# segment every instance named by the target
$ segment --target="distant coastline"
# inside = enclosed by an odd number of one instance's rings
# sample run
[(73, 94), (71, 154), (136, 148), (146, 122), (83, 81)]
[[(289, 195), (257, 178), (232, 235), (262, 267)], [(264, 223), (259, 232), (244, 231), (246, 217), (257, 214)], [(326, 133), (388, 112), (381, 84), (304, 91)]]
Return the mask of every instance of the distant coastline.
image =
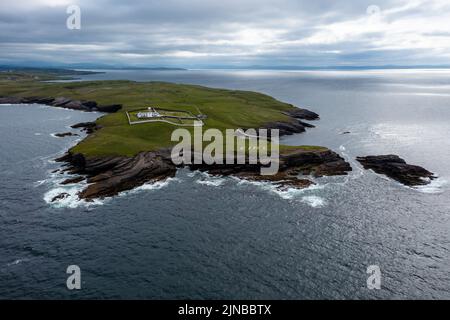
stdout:
[(339, 66), (340, 65), (318, 66), (300, 66), (290, 65), (284, 66), (262, 65), (244, 65), (240, 66), (234, 65), (205, 65), (188, 67), (182, 66), (176, 66), (172, 67), (164, 66), (146, 66), (124, 65), (92, 64), (47, 65), (44, 63), (31, 63), (22, 65), (12, 64), (0, 65), (0, 71), (11, 70), (33, 71), (44, 70), (50, 71), (67, 72), (72, 71), (80, 72), (99, 73), (103, 70), (136, 70), (159, 71), (178, 71), (201, 70), (259, 70), (263, 71), (267, 70), (292, 71), (352, 71), (375, 70), (409, 70), (432, 69), (436, 70), (443, 69), (450, 69), (450, 65), (379, 65), (381, 66), (371, 65)]

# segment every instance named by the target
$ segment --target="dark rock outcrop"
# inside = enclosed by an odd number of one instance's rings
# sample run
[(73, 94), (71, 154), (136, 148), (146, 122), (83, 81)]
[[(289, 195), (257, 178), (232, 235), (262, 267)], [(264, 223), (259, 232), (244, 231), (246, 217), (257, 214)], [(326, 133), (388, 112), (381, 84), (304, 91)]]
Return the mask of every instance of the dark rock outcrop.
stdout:
[(268, 130), (277, 129), (279, 130), (279, 134), (280, 136), (287, 135), (292, 135), (298, 133), (302, 133), (306, 131), (305, 126), (298, 122), (283, 122), (277, 121), (279, 122), (271, 122), (266, 124), (263, 128)]
[(300, 108), (295, 108), (295, 109), (285, 112), (283, 112), (284, 114), (294, 118), (305, 120), (309, 120), (309, 121), (313, 120), (317, 120), (320, 118), (318, 114), (309, 110)]
[(382, 155), (378, 156), (357, 157), (357, 161), (361, 163), (365, 169), (370, 169), (379, 174), (383, 174), (407, 186), (417, 186), (429, 184), (435, 178), (434, 174), (419, 166), (407, 164), (405, 160), (395, 155)]
[(22, 98), (22, 99), (21, 103), (36, 104), (43, 104), (50, 105), (53, 103), (54, 99), (52, 98), (46, 98), (32, 97), (28, 97), (26, 98)]
[(310, 120), (310, 121), (319, 119), (319, 115), (311, 111), (304, 109), (298, 108), (285, 112), (281, 112), (286, 115), (293, 119), (290, 121), (282, 121), (270, 122), (264, 125), (262, 128), (267, 129), (278, 129), (280, 136), (287, 135), (291, 135), (305, 132), (307, 128), (314, 128), (315, 126), (311, 124), (307, 123), (301, 120)]
[(300, 174), (307, 175), (312, 175), (318, 177), (327, 176), (344, 175), (353, 170), (352, 169), (349, 163), (343, 158), (336, 153), (328, 149), (324, 148), (322, 149), (309, 151), (301, 149), (293, 151), (289, 153), (281, 155), (280, 166), (281, 170), (294, 170)]
[(148, 182), (159, 181), (176, 175), (176, 166), (172, 164), (169, 158), (169, 152), (143, 152), (134, 157), (111, 156), (109, 157), (97, 157), (86, 158), (80, 154), (71, 155), (70, 153), (56, 161), (68, 161), (73, 168), (72, 172), (87, 175), (89, 186), (78, 195), (82, 199), (91, 200), (97, 198), (102, 198), (116, 195), (120, 192), (133, 189)]
[(22, 98), (16, 97), (0, 97), (0, 104), (18, 104), (23, 103), (22, 100)]
[(98, 106), (96, 107), (97, 111), (108, 113), (114, 113), (118, 111), (122, 108), (122, 105), (118, 104), (112, 104), (114, 105)]
[(63, 97), (59, 97), (55, 99), (54, 100), (51, 104), (53, 106), (59, 107), (63, 107), (64, 106), (70, 102), (71, 102), (71, 100), (67, 98)]
[(53, 203), (54, 202), (62, 200), (70, 196), (68, 193), (62, 193), (52, 198), (51, 202)]
[(73, 136), (78, 136), (78, 135), (71, 132), (67, 132), (63, 133), (58, 133), (54, 134), (54, 136), (62, 138), (62, 137)]
[(71, 128), (76, 129), (80, 129), (88, 134), (90, 134), (97, 130), (101, 129), (101, 126), (99, 125), (95, 122), (83, 122), (71, 126)]
[(80, 176), (78, 177), (67, 179), (65, 181), (61, 182), (61, 185), (65, 185), (78, 183), (84, 181), (85, 179), (85, 177)]

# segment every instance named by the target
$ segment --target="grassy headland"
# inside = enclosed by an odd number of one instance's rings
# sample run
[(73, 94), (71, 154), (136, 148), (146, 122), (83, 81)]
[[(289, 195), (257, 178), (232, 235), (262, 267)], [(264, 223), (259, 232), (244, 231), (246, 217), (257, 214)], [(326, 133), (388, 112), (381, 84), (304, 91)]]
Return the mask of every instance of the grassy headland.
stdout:
[[(15, 70), (6, 72), (0, 70), (0, 96), (31, 97), (64, 97), (75, 100), (84, 100), (95, 101), (100, 105), (122, 104), (122, 109), (115, 113), (105, 115), (97, 120), (97, 124), (101, 126), (100, 130), (94, 132), (72, 149), (73, 153), (81, 153), (87, 156), (97, 156), (110, 155), (133, 156), (143, 151), (153, 151), (176, 144), (169, 139), (175, 126), (161, 122), (129, 126), (125, 112), (149, 106), (157, 106), (161, 108), (185, 110), (197, 115), (199, 110), (208, 116), (203, 129), (215, 128), (221, 130), (243, 128), (259, 128), (270, 122), (292, 122), (293, 118), (281, 113), (295, 109), (294, 106), (281, 102), (269, 96), (254, 92), (231, 90), (216, 89), (193, 85), (186, 85), (158, 82), (108, 81), (58, 82), (42, 82), (42, 80), (61, 79), (61, 74), (57, 72)], [(292, 147), (282, 146), (282, 150), (288, 152)], [(309, 146), (304, 148), (308, 150), (321, 148)], [(69, 76), (64, 72), (62, 76)]]

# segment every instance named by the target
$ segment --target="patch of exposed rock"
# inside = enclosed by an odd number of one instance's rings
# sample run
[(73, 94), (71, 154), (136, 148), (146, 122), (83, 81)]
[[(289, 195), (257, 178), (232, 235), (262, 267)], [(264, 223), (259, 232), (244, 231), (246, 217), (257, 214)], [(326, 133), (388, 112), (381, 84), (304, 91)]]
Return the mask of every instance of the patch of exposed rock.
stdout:
[(319, 115), (316, 113), (306, 109), (300, 108), (296, 108), (294, 109), (283, 113), (291, 117), (303, 120), (307, 120), (311, 121), (312, 120), (316, 120), (320, 119)]
[(63, 133), (58, 133), (54, 134), (54, 136), (62, 138), (64, 137), (71, 136), (78, 136), (78, 135), (71, 132), (67, 132)]
[(139, 154), (134, 157), (112, 156), (106, 157), (91, 157), (87, 158), (80, 154), (73, 154), (68, 153), (63, 157), (56, 160), (58, 161), (70, 163), (71, 173), (86, 175), (88, 184), (87, 188), (82, 191), (79, 195), (80, 199), (92, 200), (96, 198), (103, 198), (113, 196), (123, 191), (130, 190), (149, 182), (154, 182), (175, 176), (176, 172), (176, 166), (171, 163), (168, 152), (144, 152)]
[(307, 123), (301, 120), (306, 120), (311, 121), (320, 119), (318, 114), (309, 110), (300, 108), (295, 108), (295, 109), (282, 113), (292, 118), (292, 121), (278, 121), (270, 122), (264, 125), (263, 128), (268, 129), (278, 129), (280, 136), (287, 135), (291, 135), (305, 132), (307, 128), (314, 128), (315, 126), (311, 124)]
[(86, 179), (82, 176), (77, 177), (68, 179), (67, 179), (62, 182), (61, 181), (61, 185), (75, 184), (81, 182), (85, 180)]
[(95, 122), (83, 122), (71, 126), (71, 128), (76, 129), (80, 129), (88, 134), (90, 134), (98, 130), (102, 127)]
[(70, 196), (68, 193), (62, 193), (58, 195), (54, 197), (53, 197), (51, 201), (52, 203), (58, 201), (65, 199)]
[(371, 169), (376, 173), (385, 175), (407, 186), (415, 186), (426, 185), (436, 178), (433, 173), (419, 166), (407, 164), (405, 160), (396, 155), (382, 155), (378, 156), (357, 157), (357, 161), (361, 163), (365, 169)]

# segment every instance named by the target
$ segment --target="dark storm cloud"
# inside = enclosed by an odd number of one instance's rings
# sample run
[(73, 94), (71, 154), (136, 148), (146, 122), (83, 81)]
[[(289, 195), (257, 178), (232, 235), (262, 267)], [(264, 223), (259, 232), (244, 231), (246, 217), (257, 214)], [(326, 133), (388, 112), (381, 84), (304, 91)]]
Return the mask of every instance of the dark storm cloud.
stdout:
[[(3, 0), (0, 4), (0, 62), (41, 61), (56, 63), (72, 63), (89, 62), (146, 65), (188, 65), (192, 66), (254, 64), (315, 65), (348, 64), (352, 63), (363, 64), (447, 63), (450, 59), (449, 6), (444, 0), (416, 1), (391, 0), (369, 1), (354, 0), (350, 1), (246, 0), (210, 1), (202, 0), (130, 1), (108, 0), (93, 1), (81, 0), (35, 0), (17, 1)], [(82, 30), (67, 30), (66, 25), (66, 7), (72, 3), (80, 6), (82, 14)]]

